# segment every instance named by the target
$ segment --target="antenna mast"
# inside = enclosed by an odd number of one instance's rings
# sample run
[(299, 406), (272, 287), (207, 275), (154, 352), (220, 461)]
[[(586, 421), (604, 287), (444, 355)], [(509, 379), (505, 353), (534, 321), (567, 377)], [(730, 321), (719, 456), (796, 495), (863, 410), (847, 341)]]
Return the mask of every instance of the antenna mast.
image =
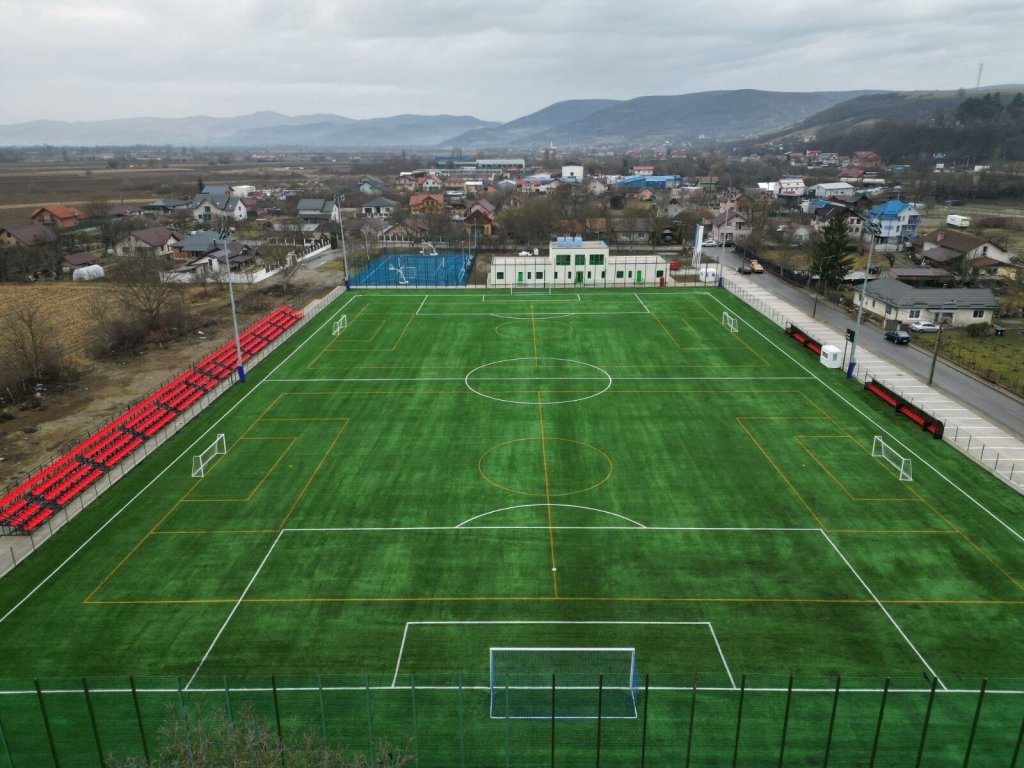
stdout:
[(979, 64), (978, 73), (976, 83), (976, 90), (980, 90), (980, 83), (982, 75), (983, 67), (983, 62)]

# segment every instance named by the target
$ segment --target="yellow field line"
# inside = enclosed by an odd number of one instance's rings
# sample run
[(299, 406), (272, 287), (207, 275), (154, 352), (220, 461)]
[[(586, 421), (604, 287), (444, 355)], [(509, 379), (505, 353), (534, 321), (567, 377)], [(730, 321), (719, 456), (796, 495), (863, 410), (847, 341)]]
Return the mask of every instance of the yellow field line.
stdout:
[(557, 563), (555, 553), (554, 533), (549, 474), (546, 450), (545, 432), (542, 397), (538, 390), (537, 396), (541, 451), (544, 480), (545, 496), (547, 511), (550, 557), (554, 597), (558, 598)]
[(351, 422), (347, 419), (338, 431), (313, 471), (308, 478), (301, 491), (292, 504), (279, 525), (279, 529), (283, 529), (299, 503), (305, 495), (313, 481), (316, 477), (323, 466), (328, 457), (333, 451), (339, 439)]
[(743, 422), (743, 417), (736, 416), (736, 420), (740, 427), (747, 435), (764, 457), (775, 470), (782, 480), (790, 489), (816, 522), (821, 529), (825, 531), (829, 530), (785, 474), (784, 474), (776, 463), (768, 454)]

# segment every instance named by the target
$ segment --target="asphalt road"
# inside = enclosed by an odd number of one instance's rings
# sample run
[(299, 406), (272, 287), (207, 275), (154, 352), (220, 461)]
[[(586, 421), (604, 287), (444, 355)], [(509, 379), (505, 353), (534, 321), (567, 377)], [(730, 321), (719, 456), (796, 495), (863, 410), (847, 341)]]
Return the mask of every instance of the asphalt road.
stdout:
[[(940, 357), (936, 365), (932, 387), (964, 405), (1024, 441), (1024, 401), (1006, 393), (955, 367), (944, 363)], [(858, 343), (873, 354), (890, 362), (922, 380), (927, 381), (932, 355), (933, 334), (926, 334), (922, 339), (926, 349), (921, 349), (917, 345), (897, 346), (885, 341), (881, 329), (863, 321), (858, 337)], [(793, 286), (766, 272), (752, 277), (758, 281), (762, 288), (810, 315), (814, 305), (814, 296), (811, 291)], [(848, 328), (853, 328), (856, 320), (855, 314), (849, 313), (819, 300), (815, 318), (834, 329), (841, 337)], [(727, 250), (724, 260), (726, 276), (742, 262), (741, 257)], [(712, 258), (716, 257), (715, 249), (706, 249), (705, 254)]]

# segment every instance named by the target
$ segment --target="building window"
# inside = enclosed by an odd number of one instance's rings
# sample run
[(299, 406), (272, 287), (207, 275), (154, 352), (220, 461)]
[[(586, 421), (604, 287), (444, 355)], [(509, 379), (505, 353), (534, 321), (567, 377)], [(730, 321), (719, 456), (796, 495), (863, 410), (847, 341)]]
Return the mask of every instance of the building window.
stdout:
[(604, 279), (606, 278), (606, 272), (607, 271), (603, 270), (601, 272), (601, 278)]
[(984, 318), (985, 314), (985, 310), (974, 310), (972, 314), (972, 318), (979, 319)]
[(622, 279), (624, 276), (624, 274), (622, 270), (618, 270), (617, 272), (616, 270), (616, 278)]
[(556, 254), (555, 261), (556, 265), (570, 265), (570, 254)]
[(920, 319), (921, 315), (921, 310), (909, 310), (908, 315), (908, 319), (914, 320), (915, 319)]
[(536, 279), (541, 280), (545, 279), (544, 278), (544, 273), (542, 272), (537, 272), (535, 275)]
[(633, 276), (633, 272), (631, 269), (628, 273), (628, 276), (631, 280)]
[(589, 261), (590, 265), (604, 265), (604, 254), (591, 254), (589, 257)]
[(586, 261), (586, 257), (585, 254), (575, 254), (575, 265), (585, 265)]
[(496, 272), (496, 280), (504, 280), (504, 272)]
[(656, 273), (656, 277), (660, 278), (664, 277), (664, 270), (657, 270)]

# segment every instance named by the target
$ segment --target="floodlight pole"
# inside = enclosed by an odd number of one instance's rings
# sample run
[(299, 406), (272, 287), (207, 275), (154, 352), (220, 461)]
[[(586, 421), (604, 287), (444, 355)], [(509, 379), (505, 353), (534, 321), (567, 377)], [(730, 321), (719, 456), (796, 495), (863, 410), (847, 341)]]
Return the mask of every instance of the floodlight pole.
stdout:
[(233, 323), (236, 354), (236, 367), (239, 383), (245, 383), (245, 373), (243, 364), (239, 330), (233, 288), (233, 282), (231, 274), (227, 241), (228, 230), (221, 230), (222, 240), (222, 248), (224, 255), (224, 259), (226, 274), (229, 290), (229, 295), (232, 319)]
[(850, 359), (847, 368), (846, 378), (852, 378), (857, 363), (856, 359), (857, 341), (860, 331), (866, 295), (866, 287), (870, 273), (871, 263), (874, 251), (876, 234), (880, 234), (880, 228), (876, 222), (865, 222), (865, 227), (870, 232), (871, 238), (866, 265), (862, 281), (860, 300), (855, 326), (854, 338), (851, 343)]

